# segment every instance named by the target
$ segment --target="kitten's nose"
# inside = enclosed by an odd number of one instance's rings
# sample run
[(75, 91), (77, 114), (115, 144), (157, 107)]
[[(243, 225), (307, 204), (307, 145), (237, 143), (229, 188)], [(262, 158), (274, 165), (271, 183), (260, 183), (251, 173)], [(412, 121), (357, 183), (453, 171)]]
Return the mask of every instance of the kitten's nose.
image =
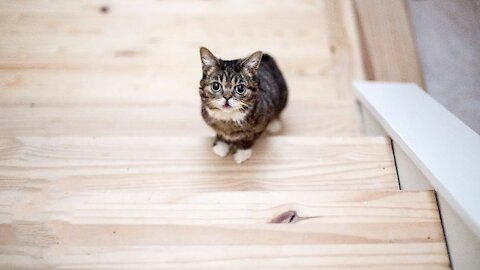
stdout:
[(223, 96), (227, 101), (233, 96), (231, 94), (224, 94)]

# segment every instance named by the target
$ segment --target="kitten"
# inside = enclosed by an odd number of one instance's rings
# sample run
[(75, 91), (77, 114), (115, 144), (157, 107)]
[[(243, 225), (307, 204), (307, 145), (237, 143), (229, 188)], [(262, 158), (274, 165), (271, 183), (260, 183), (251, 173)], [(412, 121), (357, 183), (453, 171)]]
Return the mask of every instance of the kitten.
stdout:
[(279, 116), (287, 103), (288, 92), (286, 83), (281, 72), (272, 57), (259, 51), (252, 54), (245, 59), (227, 60), (217, 59), (208, 49), (201, 47), (200, 52), (203, 74), (200, 84), (200, 94), (202, 106), (202, 115), (206, 123), (216, 131), (217, 135), (212, 150), (221, 157), (225, 157), (231, 152), (236, 162), (241, 163), (250, 158), (252, 152), (251, 148), (256, 140), (266, 129), (272, 133), (280, 131), (281, 127)]

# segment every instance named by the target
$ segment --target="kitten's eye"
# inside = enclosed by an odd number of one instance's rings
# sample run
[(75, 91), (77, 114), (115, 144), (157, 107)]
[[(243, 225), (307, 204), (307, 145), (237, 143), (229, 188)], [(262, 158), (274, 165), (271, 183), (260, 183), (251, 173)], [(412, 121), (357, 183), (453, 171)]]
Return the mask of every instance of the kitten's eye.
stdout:
[(213, 92), (219, 92), (222, 88), (221, 84), (217, 82), (214, 82), (211, 84), (211, 88)]
[(245, 94), (246, 90), (246, 89), (245, 85), (238, 85), (235, 87), (235, 91), (239, 94), (241, 95)]

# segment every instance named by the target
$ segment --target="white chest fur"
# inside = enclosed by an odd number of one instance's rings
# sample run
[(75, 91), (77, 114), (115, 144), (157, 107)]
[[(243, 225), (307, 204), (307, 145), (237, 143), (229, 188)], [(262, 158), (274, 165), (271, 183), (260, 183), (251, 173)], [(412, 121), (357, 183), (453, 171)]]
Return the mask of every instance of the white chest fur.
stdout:
[(206, 110), (210, 117), (211, 117), (217, 120), (224, 121), (232, 121), (237, 123), (241, 123), (245, 118), (246, 113), (242, 112), (238, 110), (227, 111), (215, 110), (211, 110), (207, 108), (206, 109)]

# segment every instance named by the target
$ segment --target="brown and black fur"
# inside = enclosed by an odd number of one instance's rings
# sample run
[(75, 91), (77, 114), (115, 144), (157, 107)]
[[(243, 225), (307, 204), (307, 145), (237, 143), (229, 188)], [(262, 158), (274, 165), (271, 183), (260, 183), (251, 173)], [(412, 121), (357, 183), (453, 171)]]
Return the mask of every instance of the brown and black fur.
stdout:
[[(217, 137), (215, 143), (220, 140), (228, 143), (231, 147), (231, 151), (235, 151), (238, 149), (247, 149), (251, 148), (257, 138), (265, 131), (268, 124), (279, 117), (287, 103), (288, 92), (285, 80), (275, 61), (270, 55), (258, 52), (244, 59), (226, 60), (214, 58), (214, 63), (203, 64), (203, 76), (200, 82), (200, 95), (202, 103), (202, 115), (206, 123), (217, 132)], [(214, 111), (219, 109), (208, 102), (220, 94), (214, 94), (209, 90), (210, 84), (214, 81), (221, 81), (226, 83), (225, 88), (222, 92), (222, 96), (226, 99), (231, 98), (237, 98), (246, 105), (239, 110), (246, 114), (243, 121), (225, 120), (214, 119), (206, 110)], [(249, 91), (248, 95), (237, 97), (234, 90), (229, 91), (235, 84), (244, 84)], [(258, 63), (252, 65), (248, 62), (250, 57), (259, 57)]]

